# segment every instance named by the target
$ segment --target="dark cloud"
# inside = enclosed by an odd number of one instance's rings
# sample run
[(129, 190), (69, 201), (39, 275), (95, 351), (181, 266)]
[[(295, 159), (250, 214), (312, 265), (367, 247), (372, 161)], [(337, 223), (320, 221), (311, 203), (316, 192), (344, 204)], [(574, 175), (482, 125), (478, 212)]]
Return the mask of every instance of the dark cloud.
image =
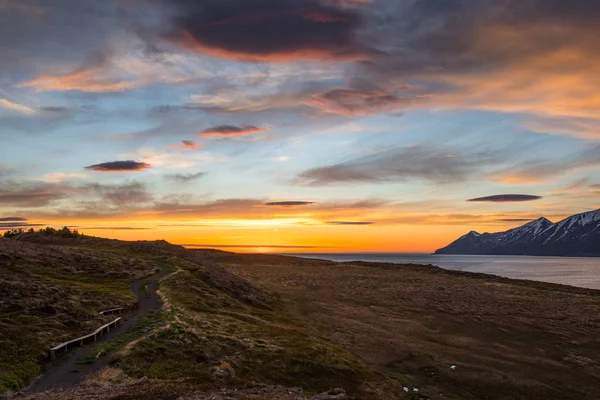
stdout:
[(269, 202), (264, 204), (265, 206), (272, 207), (289, 207), (293, 208), (294, 207), (307, 206), (316, 204), (318, 204), (314, 202), (302, 201), (280, 201), (278, 202)]
[(218, 57), (246, 61), (268, 61), (272, 62), (298, 60), (344, 60), (362, 56), (364, 51), (357, 41), (356, 32), (361, 24), (361, 15), (354, 9), (337, 7), (317, 0), (255, 0), (251, 2), (244, 0), (232, 0), (228, 1), (216, 0), (193, 1), (187, 0), (156, 0), (168, 5), (172, 9), (171, 28), (167, 38), (192, 50)]
[(138, 162), (130, 160), (126, 161), (119, 161), (107, 162), (93, 165), (85, 167), (86, 171), (87, 170), (102, 172), (121, 172), (142, 171), (151, 168), (151, 165), (143, 162)]
[(20, 223), (0, 223), (0, 230), (12, 229), (19, 228), (28, 228), (35, 227), (46, 226), (46, 224), (40, 224)]
[(0, 222), (23, 222), (27, 221), (27, 219), (22, 217), (2, 217), (1, 219), (0, 217)]
[(418, 102), (418, 96), (408, 85), (390, 85), (390, 81), (385, 89), (376, 85), (373, 81), (367, 82), (363, 80), (354, 79), (349, 83), (348, 87), (331, 89), (325, 92), (314, 95), (305, 104), (315, 108), (323, 112), (332, 114), (352, 116), (386, 113), (399, 113), (414, 105)]
[(165, 178), (174, 182), (182, 184), (191, 182), (199, 179), (206, 175), (205, 174), (204, 172), (197, 172), (199, 173), (185, 174), (174, 174), (166, 175)]
[(137, 205), (141, 203), (151, 202), (152, 198), (145, 185), (139, 182), (131, 182), (125, 184), (113, 185), (93, 184), (85, 185), (79, 188), (80, 192), (91, 195), (115, 206)]
[(594, 184), (590, 185), (590, 188), (596, 189), (600, 189), (600, 184)]
[(433, 181), (439, 183), (448, 183), (461, 181), (482, 173), (487, 164), (498, 163), (501, 159), (500, 151), (494, 152), (482, 150), (471, 152), (465, 149), (439, 148), (420, 146), (415, 146), (389, 150), (358, 158), (345, 162), (328, 166), (310, 169), (299, 174), (294, 180), (295, 184), (310, 186), (322, 186), (337, 183), (368, 182), (377, 183), (395, 181), (405, 181), (413, 179), (419, 179)]
[(357, 225), (355, 226), (371, 225), (375, 223), (376, 222), (368, 221), (328, 221), (327, 224), (332, 225)]
[(500, 194), (502, 195), (497, 195), (475, 198), (466, 201), (473, 202), (519, 202), (532, 201), (542, 199), (542, 197), (534, 195), (514, 194)]
[(54, 0), (50, 2), (43, 0), (13, 1), (0, 1), (0, 25), (2, 29), (0, 44), (3, 54), (0, 60), (0, 66), (3, 72), (22, 76), (28, 72), (37, 72), (44, 68), (62, 67), (66, 63), (79, 61), (83, 54), (103, 45), (115, 28), (115, 5), (113, 1), (101, 1), (83, 2), (75, 0)]
[(243, 136), (265, 132), (266, 129), (261, 128), (251, 125), (241, 126), (225, 125), (221, 125), (206, 129), (200, 133), (200, 136), (204, 138), (218, 138)]
[(55, 106), (43, 106), (45, 107), (40, 107), (39, 110), (43, 112), (56, 113), (65, 113), (71, 110), (71, 109), (67, 107)]

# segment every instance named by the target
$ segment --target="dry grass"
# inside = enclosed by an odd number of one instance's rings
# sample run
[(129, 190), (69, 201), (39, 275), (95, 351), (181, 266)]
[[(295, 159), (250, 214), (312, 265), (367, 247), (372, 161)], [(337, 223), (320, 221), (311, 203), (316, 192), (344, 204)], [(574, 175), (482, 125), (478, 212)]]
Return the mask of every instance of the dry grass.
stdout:
[(262, 288), (284, 294), (295, 301), (287, 307), (291, 314), (301, 315), (330, 339), (352, 352), (369, 365), (375, 366), (410, 389), (417, 386), (419, 395), (447, 399), (562, 399), (600, 398), (600, 364), (597, 359), (600, 349), (600, 292), (543, 284), (511, 281), (506, 279), (444, 271), (433, 267), (354, 264), (337, 264), (274, 256), (259, 256), (253, 264), (252, 256), (244, 255), (238, 258), (226, 255), (220, 259), (229, 270)]

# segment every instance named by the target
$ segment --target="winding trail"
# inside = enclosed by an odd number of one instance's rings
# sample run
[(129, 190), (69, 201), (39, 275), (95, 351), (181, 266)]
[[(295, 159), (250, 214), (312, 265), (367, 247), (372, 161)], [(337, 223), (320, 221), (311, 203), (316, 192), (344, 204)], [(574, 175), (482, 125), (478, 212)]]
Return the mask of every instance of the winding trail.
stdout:
[[(61, 388), (70, 388), (78, 385), (91, 373), (95, 372), (108, 365), (111, 359), (110, 353), (103, 356), (88, 364), (80, 362), (95, 356), (93, 349), (96, 345), (107, 342), (122, 334), (131, 327), (136, 326), (141, 317), (150, 312), (161, 309), (162, 304), (157, 295), (158, 282), (164, 275), (164, 269), (149, 277), (138, 279), (132, 283), (131, 289), (137, 298), (140, 307), (122, 314), (122, 323), (105, 334), (94, 343), (90, 343), (69, 352), (56, 363), (49, 364), (39, 377), (27, 388), (22, 391), (28, 394)], [(144, 287), (148, 283), (148, 293), (144, 293)]]

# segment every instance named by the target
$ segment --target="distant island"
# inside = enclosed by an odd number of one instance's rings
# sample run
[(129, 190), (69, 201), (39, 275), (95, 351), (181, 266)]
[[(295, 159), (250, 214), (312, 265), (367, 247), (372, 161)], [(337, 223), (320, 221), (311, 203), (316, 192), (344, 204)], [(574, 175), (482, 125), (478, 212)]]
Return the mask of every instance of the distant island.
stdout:
[(524, 255), (547, 256), (600, 256), (600, 209), (571, 216), (559, 222), (554, 223), (543, 217), (519, 227), (503, 232), (482, 234), (472, 231), (443, 248), (436, 250), (435, 254), (462, 254), (485, 255)]

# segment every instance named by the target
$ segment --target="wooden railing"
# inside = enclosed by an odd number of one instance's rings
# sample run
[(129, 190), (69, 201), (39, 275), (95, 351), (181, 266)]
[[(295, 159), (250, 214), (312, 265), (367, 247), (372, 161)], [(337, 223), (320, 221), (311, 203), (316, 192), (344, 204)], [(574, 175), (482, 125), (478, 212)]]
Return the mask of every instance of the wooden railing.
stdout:
[(68, 350), (68, 346), (77, 343), (83, 347), (85, 341), (92, 338), (94, 342), (97, 340), (98, 336), (102, 336), (105, 330), (109, 333), (111, 326), (115, 326), (122, 323), (121, 317), (120, 317), (100, 327), (90, 334), (77, 338), (67, 342), (62, 343), (50, 349), (49, 350), (49, 356), (51, 360), (56, 360), (56, 352), (64, 348), (66, 352)]

